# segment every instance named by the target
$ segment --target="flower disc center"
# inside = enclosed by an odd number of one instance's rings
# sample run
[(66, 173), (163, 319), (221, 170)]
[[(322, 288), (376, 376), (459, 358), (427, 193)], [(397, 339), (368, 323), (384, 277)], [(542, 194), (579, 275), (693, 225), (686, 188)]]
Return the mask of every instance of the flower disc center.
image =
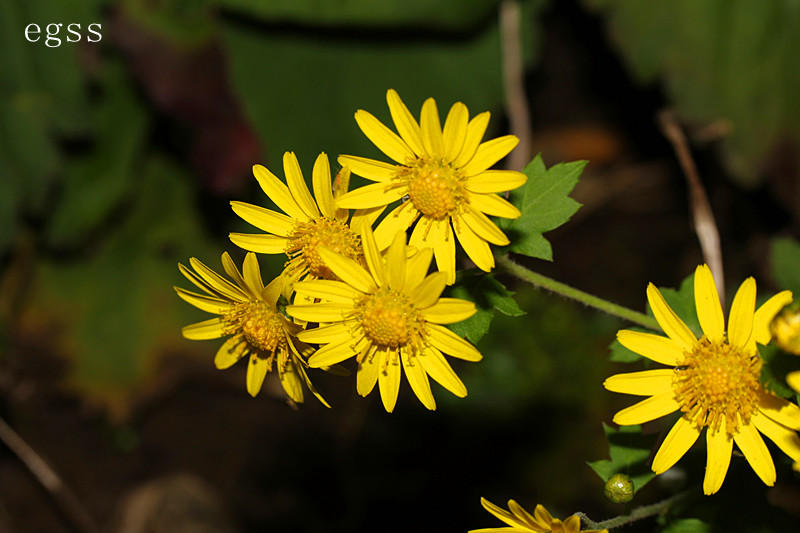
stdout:
[(320, 217), (311, 221), (297, 223), (292, 234), (289, 238), (285, 251), (290, 257), (300, 255), (305, 267), (312, 276), (325, 279), (337, 279), (320, 257), (318, 250), (318, 245), (323, 245), (335, 252), (343, 255), (348, 258), (358, 261), (363, 254), (359, 238), (349, 226), (337, 220)]
[(281, 318), (276, 311), (263, 302), (255, 301), (237, 303), (234, 309), (222, 316), (226, 326), (226, 333), (233, 334), (242, 333), (250, 345), (266, 352), (273, 352), (280, 346), (286, 343), (283, 325)]
[(458, 210), (464, 197), (464, 188), (458, 171), (446, 164), (427, 160), (418, 160), (411, 167), (404, 171), (406, 174), (408, 196), (414, 207), (424, 215), (435, 220), (440, 220), (453, 214)]
[(368, 339), (378, 346), (395, 348), (419, 339), (422, 320), (408, 296), (394, 289), (383, 287), (376, 291), (363, 297), (357, 304), (358, 315), (360, 319), (360, 323)]
[(757, 356), (746, 355), (739, 349), (725, 342), (713, 344), (704, 336), (691, 352), (687, 351), (681, 366), (677, 367), (673, 379), (673, 386), (676, 398), (685, 416), (700, 428), (707, 426), (714, 430), (718, 429), (724, 419), (728, 433), (736, 433), (740, 424), (747, 424), (755, 408), (761, 388), (759, 378), (763, 361)]

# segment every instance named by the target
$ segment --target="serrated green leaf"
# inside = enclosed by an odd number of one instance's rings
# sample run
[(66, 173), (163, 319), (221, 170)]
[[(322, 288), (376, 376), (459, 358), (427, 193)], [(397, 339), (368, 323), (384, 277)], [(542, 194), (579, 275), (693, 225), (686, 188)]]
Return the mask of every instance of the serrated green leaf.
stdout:
[(706, 523), (699, 519), (693, 518), (689, 518), (687, 519), (679, 519), (672, 522), (663, 529), (661, 533), (708, 533), (712, 530), (711, 525)]
[(777, 238), (772, 241), (771, 252), (771, 261), (775, 278), (780, 288), (793, 291), (796, 297), (800, 296), (800, 243), (790, 238)]
[(577, 183), (579, 177), (588, 162), (582, 161), (556, 164), (547, 170), (539, 153), (522, 171), (529, 177), (525, 185), (511, 192), (510, 201), (519, 208), (522, 214), (519, 218), (513, 221), (502, 221), (500, 225), (506, 230), (512, 242), (509, 249), (514, 252), (541, 259), (552, 260), (552, 250), (549, 243), (542, 234), (558, 227), (568, 221), (581, 205), (568, 196)]
[(457, 284), (451, 290), (447, 296), (463, 299), (474, 302), (477, 308), (476, 314), (466, 320), (449, 326), (449, 328), (459, 335), (468, 339), (473, 343), (477, 343), (488, 331), (495, 311), (511, 317), (521, 316), (525, 314), (513, 298), (513, 292), (510, 291), (491, 274), (471, 272), (465, 272), (460, 274)]
[(615, 429), (603, 423), (604, 431), (609, 443), (609, 460), (600, 460), (587, 463), (605, 483), (613, 474), (621, 473), (631, 477), (636, 492), (646, 485), (655, 475), (645, 463), (650, 455), (653, 443), (652, 438), (643, 436), (641, 432), (641, 426), (625, 426)]

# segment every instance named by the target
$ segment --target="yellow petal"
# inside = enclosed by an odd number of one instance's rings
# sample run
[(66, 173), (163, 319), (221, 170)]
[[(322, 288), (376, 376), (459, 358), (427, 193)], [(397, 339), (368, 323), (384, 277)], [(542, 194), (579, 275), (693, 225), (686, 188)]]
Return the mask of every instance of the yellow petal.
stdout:
[(399, 187), (389, 189), (385, 183), (374, 183), (356, 189), (345, 194), (336, 200), (336, 208), (361, 209), (373, 208), (387, 205), (402, 198), (405, 193), (403, 188)]
[(398, 232), (395, 237), (386, 254), (386, 272), (388, 285), (398, 290), (402, 290), (405, 279), (406, 245), (406, 232)]
[(774, 421), (758, 411), (751, 415), (751, 423), (762, 433), (776, 444), (781, 451), (782, 451), (795, 462), (800, 461), (800, 439), (796, 432), (779, 423)]
[(261, 277), (260, 268), (255, 253), (249, 252), (246, 256), (243, 265), (243, 276), (245, 284), (253, 299), (258, 299), (260, 296), (264, 288), (263, 282)]
[(323, 216), (329, 219), (336, 219), (336, 209), (333, 196), (332, 187), (332, 180), (329, 160), (327, 154), (323, 152), (317, 156), (312, 172), (312, 184), (317, 204)]
[(190, 264), (195, 271), (209, 287), (209, 288), (228, 299), (232, 301), (242, 301), (248, 299), (244, 289), (234, 285), (229, 281), (225, 279), (201, 262), (194, 258), (190, 258)]
[(488, 215), (511, 219), (516, 219), (521, 216), (521, 212), (514, 205), (495, 194), (487, 194), (471, 193), (469, 196), (471, 206), (479, 211)]
[(405, 105), (395, 90), (389, 89), (387, 92), (387, 101), (392, 119), (396, 127), (399, 134), (413, 152), (418, 156), (424, 155), (424, 151), (420, 129), (416, 120)]
[(483, 143), (478, 147), (474, 156), (462, 169), (464, 176), (469, 177), (473, 176), (485, 171), (502, 159), (516, 147), (519, 142), (518, 137), (511, 135), (506, 135)]
[(231, 309), (232, 305), (229, 301), (213, 297), (201, 295), (178, 287), (173, 287), (179, 297), (188, 303), (204, 311), (220, 315)]
[(288, 186), (293, 198), (309, 218), (315, 218), (321, 215), (308, 188), (296, 157), (293, 152), (285, 152), (283, 158), (284, 172), (286, 176)]
[(509, 244), (509, 240), (503, 232), (491, 221), (483, 213), (468, 206), (461, 214), (461, 218), (473, 231), (480, 238), (490, 243), (501, 246)]
[(399, 168), (395, 165), (375, 160), (357, 156), (341, 155), (338, 159), (339, 164), (350, 169), (355, 174), (377, 182), (386, 183), (396, 176)]
[(763, 440), (754, 425), (750, 424), (745, 424), (740, 427), (738, 432), (734, 436), (734, 441), (761, 480), (768, 486), (773, 486), (776, 479), (776, 472), (773, 460)]
[(438, 221), (434, 221), (431, 226), (429, 236), (429, 242), (433, 243), (434, 256), (436, 261), (437, 269), (447, 274), (447, 284), (452, 285), (455, 281), (455, 239), (448, 219)]
[(255, 354), (251, 354), (247, 371), (246, 382), (248, 392), (251, 396), (255, 397), (261, 389), (269, 367), (267, 360), (259, 357)]
[(352, 334), (350, 328), (344, 323), (336, 323), (331, 325), (304, 330), (297, 335), (298, 339), (304, 342), (316, 344), (340, 344), (347, 340), (352, 340)]
[(279, 298), (285, 282), (284, 277), (280, 275), (273, 279), (262, 291), (260, 299), (272, 306), (274, 308)]
[(654, 315), (657, 321), (669, 338), (676, 342), (683, 350), (692, 350), (697, 341), (696, 337), (692, 332), (667, 304), (662, 295), (655, 285), (650, 283), (647, 288), (647, 297)]
[(469, 120), (468, 111), (467, 107), (461, 102), (457, 102), (451, 108), (445, 121), (443, 132), (443, 158), (444, 162), (448, 163), (454, 160), (462, 150), (467, 133), (467, 128)]
[(254, 165), (253, 170), (254, 174), (262, 189), (273, 202), (288, 215), (292, 218), (299, 221), (307, 221), (309, 217), (300, 207), (294, 199), (288, 188), (272, 173), (262, 165)]
[(370, 226), (366, 225), (361, 227), (361, 239), (365, 260), (367, 265), (367, 269), (372, 276), (375, 283), (379, 287), (384, 285), (386, 280), (384, 261), (376, 244), (372, 230)]
[(376, 357), (366, 357), (363, 361), (358, 364), (357, 375), (357, 393), (365, 398), (373, 389), (377, 382), (380, 365)]
[(525, 184), (527, 180), (527, 176), (521, 172), (508, 170), (488, 170), (467, 179), (465, 183), (467, 190), (474, 193), (498, 193), (513, 190)]
[(319, 303), (310, 305), (290, 305), (286, 307), (286, 312), (294, 318), (311, 322), (325, 323), (332, 322), (339, 322), (345, 320), (349, 314), (353, 312), (353, 305), (337, 303)]
[[(735, 296), (731, 307), (728, 331), (728, 338), (731, 345), (741, 348), (747, 349), (748, 342), (752, 334), (756, 294), (756, 284), (754, 279), (751, 277), (745, 280), (740, 287)], [(752, 349), (756, 348), (754, 343), (753, 343)]]
[(451, 356), (465, 360), (475, 362), (481, 360), (482, 356), (478, 350), (470, 343), (443, 326), (428, 323), (427, 328), (428, 339), (434, 347)]
[(694, 279), (694, 288), (696, 308), (700, 324), (703, 331), (712, 343), (721, 343), (724, 338), (724, 332), (725, 328), (724, 317), (713, 276), (709, 267), (705, 264), (697, 267)]
[[(334, 202), (334, 206), (337, 199), (349, 191), (349, 185), (351, 174), (351, 169), (345, 165), (337, 174), (334, 180), (332, 188)], [(349, 216), (349, 210), (337, 207), (335, 210), (335, 216), (336, 220), (346, 223)]]
[(284, 253), (289, 239), (273, 235), (258, 235), (252, 234), (230, 233), (229, 238), (234, 244), (246, 250), (258, 253), (271, 254), (277, 254)]
[(313, 368), (326, 367), (334, 365), (343, 361), (355, 355), (354, 343), (354, 339), (350, 338), (342, 342), (335, 344), (328, 344), (316, 351), (308, 360), (308, 365)]
[(723, 417), (721, 426), (718, 431), (707, 430), (707, 452), (706, 471), (704, 479), (703, 488), (705, 494), (710, 495), (716, 493), (721, 486), (725, 478), (730, 462), (732, 451), (733, 439), (729, 437), (725, 428), (725, 422)]
[(475, 303), (464, 300), (453, 298), (441, 298), (433, 305), (421, 310), (421, 314), (426, 321), (438, 324), (449, 324), (459, 322), (468, 318), (476, 313)]
[(371, 227), (384, 211), (387, 206), (382, 206), (374, 208), (355, 210), (349, 225), (353, 231), (360, 234), (364, 226), (369, 226)]
[(296, 365), (293, 361), (289, 361), (285, 366), (278, 365), (279, 378), (285, 393), (294, 402), (300, 404), (304, 402), (304, 396), (302, 386), (302, 380), (297, 370), (298, 365)]
[(759, 411), (773, 420), (796, 431), (800, 430), (800, 407), (782, 398), (777, 397), (762, 390), (759, 395), (758, 406)]
[(232, 201), (231, 205), (234, 212), (245, 221), (262, 230), (282, 237), (286, 237), (292, 233), (296, 224), (295, 220), (281, 213), (243, 202)]
[(491, 271), (495, 265), (494, 257), (488, 244), (485, 240), (480, 237), (461, 219), (455, 221), (454, 225), (455, 233), (462, 247), (469, 257), (477, 267), (486, 272)]
[(423, 104), (421, 113), (420, 130), (422, 135), (423, 145), (428, 155), (436, 160), (442, 158), (443, 141), (439, 115), (437, 106), (433, 98), (428, 98)]
[(334, 252), (323, 246), (319, 246), (317, 251), (327, 267), (331, 269), (340, 279), (358, 291), (365, 293), (376, 288), (373, 278), (364, 268), (354, 261)]
[(383, 405), (386, 411), (391, 413), (395, 407), (399, 390), (401, 375), (401, 369), (399, 361), (393, 361), (391, 357), (383, 352), (378, 352), (376, 358), (387, 362), (381, 363), (382, 366), (378, 374), (378, 383)]
[(660, 474), (670, 469), (692, 446), (698, 439), (701, 431), (693, 424), (684, 417), (680, 417), (676, 423), (667, 435), (656, 454), (652, 464), (652, 469), (656, 474)]
[(678, 410), (680, 406), (673, 396), (672, 390), (668, 393), (657, 395), (639, 402), (631, 406), (620, 411), (614, 416), (613, 421), (620, 425), (633, 425), (640, 424), (654, 420)]
[(405, 287), (416, 287), (426, 276), (428, 272), (433, 255), (433, 248), (422, 248), (406, 259), (406, 272)]
[(360, 294), (345, 283), (340, 281), (316, 279), (304, 281), (295, 284), (295, 291), (300, 295), (315, 298), (319, 298), (325, 301), (333, 303), (352, 304), (354, 298)]
[(776, 294), (759, 307), (754, 316), (753, 327), (753, 337), (756, 342), (763, 345), (768, 344), (772, 336), (770, 330), (770, 323), (777, 314), (780, 311), (794, 299), (791, 291), (786, 290)]
[(457, 168), (461, 167), (468, 163), (474, 156), (479, 146), (487, 128), (490, 117), (490, 113), (486, 111), (472, 118), (468, 124), (463, 146), (460, 152), (451, 165)]
[(375, 230), (374, 234), (377, 245), (380, 250), (385, 250), (392, 242), (397, 234), (406, 230), (414, 221), (419, 213), (413, 206), (411, 201), (406, 201), (384, 217)]
[[(490, 502), (484, 498), (481, 498), (481, 503), (486, 510), (499, 519), (513, 528), (518, 528), (520, 527), (527, 528), (526, 524), (511, 513)], [(500, 530), (516, 531), (515, 529), (499, 528), (491, 528), (484, 530), (477, 530), (482, 531), (492, 532)], [(513, 501), (514, 500), (509, 500), (509, 506)], [(470, 533), (475, 533), (474, 531)]]
[(363, 133), (385, 154), (392, 159), (399, 163), (404, 164), (408, 161), (417, 158), (414, 153), (403, 140), (367, 111), (360, 110), (355, 113), (356, 121)]
[(619, 374), (607, 378), (603, 384), (606, 389), (613, 392), (643, 396), (650, 396), (668, 393), (672, 390), (672, 380), (674, 376), (674, 370), (670, 369), (658, 369), (644, 371)]
[(677, 343), (671, 339), (663, 336), (629, 330), (620, 330), (617, 335), (617, 340), (625, 347), (636, 353), (659, 363), (672, 366), (677, 366), (682, 361), (684, 352), (683, 348)]
[(431, 391), (428, 375), (419, 361), (419, 357), (409, 357), (406, 350), (401, 350), (401, 358), (404, 371), (413, 391), (422, 404), (429, 410), (436, 410), (435, 400)]
[(223, 268), (228, 276), (232, 279), (235, 285), (240, 288), (245, 286), (244, 278), (243, 277), (236, 265), (228, 253), (227, 251), (222, 254), (222, 262)]
[(230, 367), (241, 359), (247, 352), (247, 344), (242, 335), (237, 335), (226, 340), (219, 349), (215, 356), (214, 363), (216, 368), (222, 370)]
[(414, 302), (416, 308), (421, 310), (432, 307), (437, 301), (446, 287), (446, 274), (441, 272), (436, 272), (427, 277), (419, 284), (411, 289), (410, 294)]
[(182, 335), (186, 338), (192, 340), (206, 340), (219, 338), (225, 335), (223, 323), (219, 317), (186, 326), (182, 328)]
[(441, 353), (435, 348), (431, 347), (427, 347), (424, 353), (416, 358), (429, 376), (457, 397), (465, 397), (468, 390)]
[(800, 371), (794, 371), (787, 374), (786, 379), (787, 384), (796, 392), (800, 393)]

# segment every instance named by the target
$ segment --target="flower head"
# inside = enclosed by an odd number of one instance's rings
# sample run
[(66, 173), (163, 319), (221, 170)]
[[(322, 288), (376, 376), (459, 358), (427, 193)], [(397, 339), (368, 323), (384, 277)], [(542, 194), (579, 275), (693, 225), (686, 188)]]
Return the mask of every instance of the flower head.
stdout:
[(574, 515), (562, 521), (553, 517), (541, 504), (536, 505), (533, 516), (513, 500), (508, 501), (509, 512), (505, 510), (481, 497), (481, 503), (485, 509), (511, 527), (486, 528), (469, 531), (471, 533), (494, 533), (498, 532), (517, 533), (581, 533), (607, 533), (607, 530), (581, 530), (581, 522), (578, 516)]
[[(794, 355), (800, 355), (800, 306), (796, 303), (785, 308), (772, 319), (770, 327), (774, 342), (781, 350)], [(786, 381), (793, 390), (800, 393), (800, 371), (794, 371), (787, 374)]]
[(785, 453), (795, 460), (800, 459), (800, 439), (794, 431), (800, 430), (800, 408), (768, 392), (760, 382), (761, 361), (755, 343), (767, 344), (770, 340), (769, 324), (773, 316), (793, 298), (790, 291), (782, 291), (755, 311), (756, 289), (755, 279), (749, 278), (740, 286), (732, 304), (727, 332), (721, 306), (712, 274), (705, 264), (695, 271), (694, 286), (696, 308), (703, 335), (698, 339), (668, 305), (656, 287), (651, 283), (647, 290), (648, 301), (666, 337), (627, 330), (619, 331), (617, 337), (622, 345), (643, 356), (673, 368), (614, 375), (603, 383), (610, 391), (650, 397), (617, 413), (613, 422), (623, 425), (641, 424), (680, 410), (681, 416), (666, 437), (653, 460), (652, 469), (657, 475), (674, 466), (706, 429), (707, 457), (704, 490), (705, 494), (713, 494), (721, 487), (729, 466), (734, 441), (764, 484), (773, 485), (776, 477), (774, 463), (760, 434), (767, 436)]
[(494, 266), (494, 260), (489, 244), (504, 245), (509, 243), (508, 239), (486, 215), (515, 219), (521, 211), (495, 193), (511, 190), (523, 185), (527, 178), (519, 171), (487, 170), (517, 146), (518, 140), (512, 134), (481, 143), (489, 121), (489, 112), (484, 112), (469, 120), (468, 108), (460, 101), (452, 106), (442, 129), (436, 103), (431, 97), (423, 103), (419, 124), (394, 90), (388, 90), (387, 99), (392, 118), (399, 134), (393, 132), (367, 111), (359, 110), (354, 117), (366, 137), (397, 164), (391, 164), (355, 156), (339, 156), (339, 163), (351, 168), (354, 173), (376, 182), (345, 194), (337, 200), (337, 206), (372, 210), (380, 214), (387, 205), (403, 198), (404, 202), (387, 215), (376, 228), (375, 237), (380, 249), (388, 247), (397, 232), (404, 231), (420, 218), (410, 238), (410, 245), (418, 248), (433, 247), (438, 269), (447, 274), (447, 284), (455, 282), (455, 237), (470, 258), (481, 270), (490, 271)]
[[(294, 153), (287, 151), (282, 159), (288, 187), (266, 168), (257, 164), (252, 169), (258, 182), (265, 193), (285, 214), (246, 203), (236, 201), (230, 202), (235, 213), (267, 234), (251, 234), (231, 233), (230, 238), (233, 243), (249, 251), (268, 254), (285, 253), (289, 258), (283, 274), (285, 284), (284, 293), (288, 298), (295, 282), (303, 277), (329, 279), (332, 275), (316, 251), (321, 243), (351, 259), (364, 260), (358, 235), (348, 224), (349, 210), (335, 207), (335, 199), (348, 190), (350, 170), (345, 167), (337, 177), (335, 185), (331, 186), (331, 174), (327, 155), (323, 152), (317, 157), (312, 173), (312, 181), (315, 199), (311, 196)], [(357, 212), (351, 223), (355, 226), (364, 221), (371, 224), (375, 219)]]
[(247, 253), (241, 274), (228, 254), (224, 252), (222, 259), (224, 269), (234, 283), (230, 282), (196, 259), (190, 258), (190, 264), (194, 270), (178, 265), (182, 274), (205, 293), (201, 295), (175, 286), (178, 297), (200, 309), (220, 316), (184, 327), (181, 331), (186, 339), (197, 340), (214, 339), (229, 336), (215, 356), (215, 364), (218, 369), (226, 369), (247, 355), (249, 360), (246, 381), (248, 392), (253, 396), (257, 395), (268, 372), (276, 365), (281, 383), (288, 397), (299, 404), (303, 402), (303, 382), (324, 405), (329, 406), (312, 385), (305, 371), (303, 357), (307, 357), (312, 351), (310, 347), (296, 338), (302, 327), (285, 318), (275, 307), (281, 291), (281, 281), (277, 278), (264, 287), (255, 253)]
[(384, 256), (380, 255), (370, 227), (363, 226), (362, 237), (367, 268), (322, 246), (319, 251), (322, 258), (341, 281), (318, 280), (301, 282), (296, 285), (297, 294), (320, 299), (327, 303), (288, 306), (286, 311), (297, 319), (322, 324), (319, 328), (306, 330), (299, 335), (302, 341), (324, 345), (308, 360), (311, 367), (329, 366), (355, 356), (358, 364), (357, 392), (366, 397), (378, 383), (385, 410), (392, 412), (397, 399), (402, 367), (415, 394), (428, 409), (436, 409), (428, 380), (429, 376), (459, 397), (467, 396), (466, 388), (445, 359), (442, 352), (469, 361), (478, 361), (483, 357), (472, 345), (443, 326), (466, 319), (476, 312), (474, 303), (454, 298), (439, 298), (445, 287), (445, 273), (438, 272), (426, 276), (432, 257), (431, 249), (427, 248), (410, 255), (405, 240), (405, 231), (398, 234)]

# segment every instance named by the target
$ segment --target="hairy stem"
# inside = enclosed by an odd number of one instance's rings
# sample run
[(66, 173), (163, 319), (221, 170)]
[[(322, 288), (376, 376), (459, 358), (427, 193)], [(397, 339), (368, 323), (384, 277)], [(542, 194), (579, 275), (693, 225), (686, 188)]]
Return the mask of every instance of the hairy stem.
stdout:
[(628, 514), (619, 516), (600, 522), (594, 522), (582, 512), (575, 513), (589, 529), (610, 529), (624, 525), (649, 517), (664, 513), (676, 502), (693, 494), (698, 492), (696, 488), (693, 488), (656, 503), (635, 508)]

